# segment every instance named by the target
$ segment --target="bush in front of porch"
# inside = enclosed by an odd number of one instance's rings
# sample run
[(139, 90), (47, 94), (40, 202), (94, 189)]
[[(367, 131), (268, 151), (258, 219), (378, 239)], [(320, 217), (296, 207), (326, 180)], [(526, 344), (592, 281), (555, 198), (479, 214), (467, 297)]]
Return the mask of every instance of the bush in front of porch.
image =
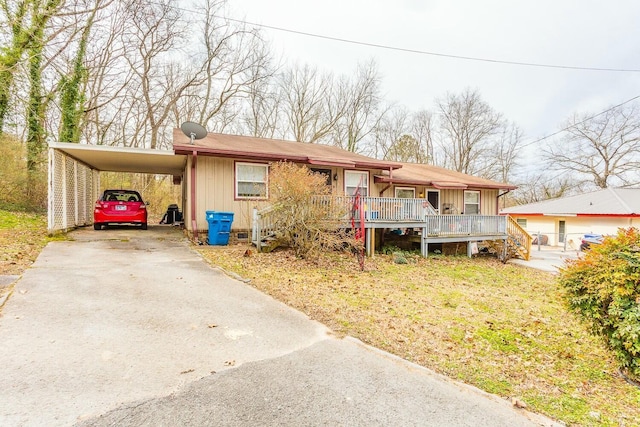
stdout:
[(303, 259), (316, 259), (323, 251), (332, 250), (362, 250), (362, 243), (356, 240), (351, 233), (344, 228), (344, 223), (338, 219), (347, 217), (347, 206), (334, 203), (313, 203), (314, 196), (331, 194), (331, 187), (326, 185), (326, 176), (316, 173), (303, 166), (299, 166), (290, 162), (273, 163), (270, 169), (269, 180), (269, 195), (274, 207), (272, 215), (274, 219), (275, 239), (278, 245), (292, 248), (296, 256)]

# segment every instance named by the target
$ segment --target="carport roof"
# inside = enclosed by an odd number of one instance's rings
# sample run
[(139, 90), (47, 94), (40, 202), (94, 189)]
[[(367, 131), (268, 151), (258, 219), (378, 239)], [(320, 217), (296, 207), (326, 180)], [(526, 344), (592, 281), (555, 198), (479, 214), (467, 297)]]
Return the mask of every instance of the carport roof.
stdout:
[(182, 175), (186, 164), (186, 155), (175, 155), (173, 151), (110, 146), (55, 142), (48, 144), (50, 148), (58, 150), (96, 170), (101, 171), (175, 175)]

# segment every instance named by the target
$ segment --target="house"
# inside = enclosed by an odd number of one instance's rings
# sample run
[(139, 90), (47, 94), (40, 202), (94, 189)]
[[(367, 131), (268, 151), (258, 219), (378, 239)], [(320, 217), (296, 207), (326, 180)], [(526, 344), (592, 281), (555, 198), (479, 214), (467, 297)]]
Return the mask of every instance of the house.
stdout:
[(609, 188), (573, 196), (554, 199), (502, 209), (501, 213), (511, 216), (534, 237), (540, 234), (540, 244), (557, 245), (572, 249), (579, 249), (581, 237), (587, 234), (615, 234), (619, 228), (634, 227), (640, 227), (640, 188)]
[[(362, 206), (367, 210), (363, 224), (357, 224), (367, 230), (367, 249), (371, 254), (375, 246), (382, 243), (385, 232), (391, 229), (409, 230), (425, 256), (431, 243), (462, 242), (472, 251), (472, 243), (489, 239), (507, 240), (518, 225), (498, 215), (498, 200), (515, 186), (475, 177), (433, 166), (378, 160), (332, 146), (251, 137), (209, 133), (204, 138), (193, 141), (180, 130), (175, 128), (173, 136), (173, 148), (176, 155), (186, 156), (183, 208), (186, 228), (196, 236), (206, 232), (208, 226), (206, 211), (233, 212), (234, 218), (230, 233), (243, 236), (251, 232), (254, 242), (259, 245), (264, 233), (269, 233), (268, 220), (260, 212), (269, 205), (268, 192), (268, 172), (270, 162), (288, 161), (305, 166), (318, 173), (325, 175), (333, 198), (348, 204), (358, 188), (363, 198)], [(524, 230), (517, 230), (518, 239), (526, 239)], [(526, 247), (524, 240), (520, 245)]]

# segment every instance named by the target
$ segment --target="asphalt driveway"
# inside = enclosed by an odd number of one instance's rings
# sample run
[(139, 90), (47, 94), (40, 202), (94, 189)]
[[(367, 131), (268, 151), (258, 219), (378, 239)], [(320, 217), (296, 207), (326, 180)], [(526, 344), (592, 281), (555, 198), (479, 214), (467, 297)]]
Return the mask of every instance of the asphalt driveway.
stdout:
[(247, 285), (207, 265), (190, 247), (179, 231), (171, 227), (151, 227), (146, 232), (138, 229), (79, 230), (70, 234), (74, 241), (50, 243), (17, 283), (0, 316), (0, 426), (137, 425), (245, 426), (252, 425), (429, 425), (517, 426), (552, 425), (552, 421), (512, 407), (509, 402), (446, 378), (351, 339), (336, 339), (326, 327)]

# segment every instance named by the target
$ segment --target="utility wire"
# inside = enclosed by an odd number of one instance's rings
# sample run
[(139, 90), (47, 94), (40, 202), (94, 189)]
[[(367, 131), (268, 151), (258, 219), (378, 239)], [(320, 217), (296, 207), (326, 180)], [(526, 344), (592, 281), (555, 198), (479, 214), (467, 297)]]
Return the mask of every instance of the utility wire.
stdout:
[(544, 68), (590, 71), (621, 72), (626, 72), (639, 73), (640, 69), (610, 68), (590, 67), (524, 62), (475, 57), (451, 54), (398, 47), (354, 40), (318, 34), (258, 23), (221, 16), (218, 17), (230, 21), (288, 33), (351, 44), (371, 47), (388, 50), (454, 59), (481, 62), (522, 66)]
[(632, 98), (622, 102), (605, 110), (593, 115), (579, 122), (566, 127), (559, 130), (553, 133), (524, 144), (519, 147), (521, 148), (525, 148), (531, 145), (542, 141), (562, 133), (567, 131), (573, 128), (597, 117), (601, 115), (616, 109), (617, 108), (628, 103), (640, 98), (640, 94)]

